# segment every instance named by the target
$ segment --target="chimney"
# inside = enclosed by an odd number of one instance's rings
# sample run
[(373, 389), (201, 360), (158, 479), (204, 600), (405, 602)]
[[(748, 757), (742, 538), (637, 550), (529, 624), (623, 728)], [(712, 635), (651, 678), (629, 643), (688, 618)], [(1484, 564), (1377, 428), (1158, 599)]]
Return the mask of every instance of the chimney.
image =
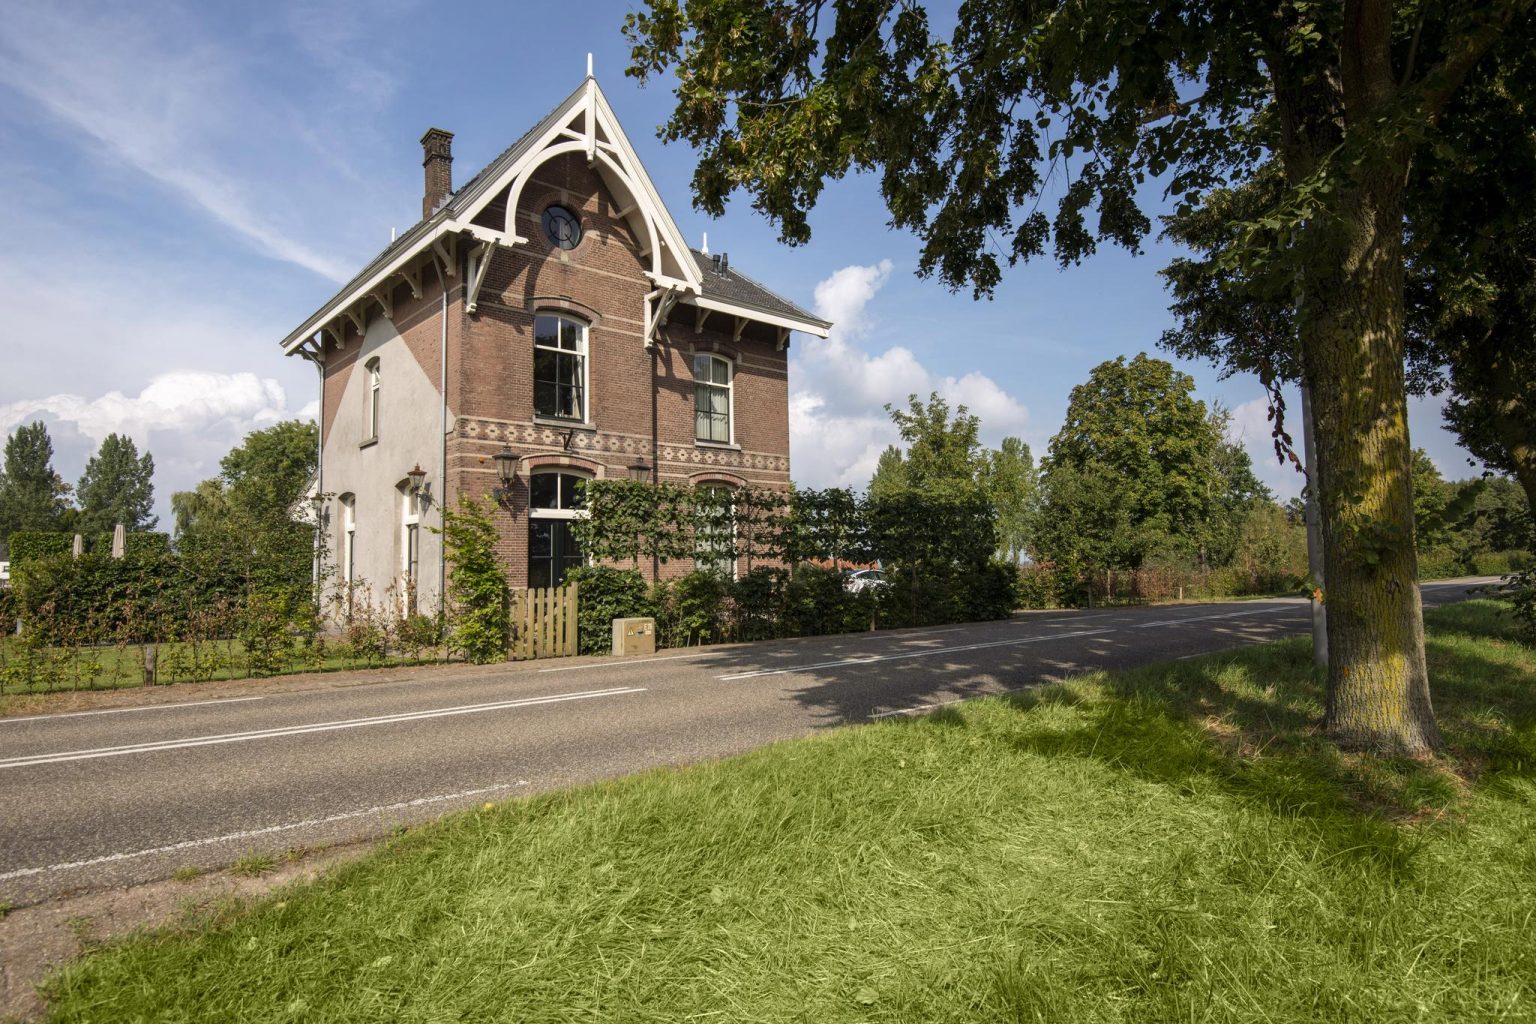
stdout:
[(422, 137), (424, 177), (423, 219), (430, 217), (446, 202), (452, 191), (451, 148), (452, 133), (438, 128), (430, 128)]

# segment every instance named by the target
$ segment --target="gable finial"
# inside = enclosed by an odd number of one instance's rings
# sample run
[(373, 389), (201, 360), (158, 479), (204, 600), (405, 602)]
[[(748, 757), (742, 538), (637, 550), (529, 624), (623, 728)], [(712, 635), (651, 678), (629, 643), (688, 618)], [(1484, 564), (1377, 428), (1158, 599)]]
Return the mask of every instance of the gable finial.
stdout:
[(590, 52), (587, 53), (587, 77), (590, 78), (594, 77), (593, 68), (593, 54)]

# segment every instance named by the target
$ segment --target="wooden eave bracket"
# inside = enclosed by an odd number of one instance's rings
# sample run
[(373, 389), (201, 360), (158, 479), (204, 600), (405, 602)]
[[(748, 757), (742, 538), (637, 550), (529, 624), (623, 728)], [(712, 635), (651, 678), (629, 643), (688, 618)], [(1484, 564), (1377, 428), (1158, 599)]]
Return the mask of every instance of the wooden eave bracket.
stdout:
[(450, 254), (441, 237), (433, 240), (431, 249), (438, 259), (445, 275), (451, 277), (456, 276), (456, 262)]
[(648, 351), (654, 348), (656, 340), (657, 331), (667, 323), (670, 312), (683, 295), (680, 291), (673, 289), (667, 289), (660, 297), (654, 316), (650, 310), (650, 299), (647, 297), (646, 308), (648, 322), (645, 335), (645, 347)]
[(401, 270), (401, 276), (410, 288), (413, 298), (419, 300), (423, 297), (422, 284), (422, 273), (424, 268), (421, 264), (414, 269)]
[(706, 309), (696, 308), (695, 334), (701, 334), (708, 319), (711, 311)]
[(742, 332), (749, 321), (745, 318), (737, 316), (733, 318), (733, 343), (740, 345)]
[(784, 351), (789, 348), (791, 332), (789, 328), (777, 327), (778, 337), (778, 342), (776, 347), (778, 351)]
[(355, 304), (344, 309), (344, 314), (353, 324), (360, 338), (366, 334), (367, 322), (367, 315), (366, 306)]
[(393, 321), (394, 309), (392, 286), (386, 282), (382, 287), (370, 293), (370, 297), (379, 303), (387, 320)]
[(478, 295), (483, 284), (491, 260), (494, 244), (488, 240), (480, 243), (472, 253), (465, 307), (466, 313), (476, 313)]

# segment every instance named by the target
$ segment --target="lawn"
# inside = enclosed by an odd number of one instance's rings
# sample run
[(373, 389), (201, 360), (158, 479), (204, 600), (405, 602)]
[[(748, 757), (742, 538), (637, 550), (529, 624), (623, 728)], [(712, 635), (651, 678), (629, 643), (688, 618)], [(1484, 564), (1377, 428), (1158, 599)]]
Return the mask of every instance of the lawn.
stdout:
[[(335, 671), (444, 661), (442, 648), (425, 648), (412, 654), (393, 652), (386, 657), (357, 655), (340, 642), (305, 647), (299, 643), (277, 656), (269, 672), (255, 672), (243, 642), (233, 638), (196, 642), (166, 642), (153, 645), (157, 650), (157, 683), (224, 681), (262, 675)], [(145, 644), (130, 644), (37, 649), (27, 647), (19, 638), (0, 638), (0, 696), (143, 687), (144, 683)]]
[(1429, 656), (1448, 755), (1433, 765), (1340, 754), (1310, 732), (1321, 702), (1304, 640), (1081, 680), (1044, 692), (972, 702), (924, 718), (845, 728), (728, 760), (488, 806), (400, 836), (376, 854), (316, 882), (104, 950), (55, 978), (49, 989), (58, 1021), (1095, 1021), (1536, 1021), (1536, 652), (1517, 644), (1504, 606), (1479, 600), (1430, 614)]

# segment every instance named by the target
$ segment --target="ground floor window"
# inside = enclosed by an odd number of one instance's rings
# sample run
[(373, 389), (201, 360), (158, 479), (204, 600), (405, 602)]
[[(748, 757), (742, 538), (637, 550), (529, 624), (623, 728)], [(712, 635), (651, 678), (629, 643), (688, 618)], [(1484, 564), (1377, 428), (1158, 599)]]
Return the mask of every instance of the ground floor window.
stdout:
[(700, 499), (695, 534), (695, 564), (697, 569), (713, 573), (727, 579), (735, 578), (736, 559), (733, 496), (732, 488), (724, 485), (699, 487)]
[(529, 552), (528, 585), (533, 588), (561, 586), (569, 569), (583, 564), (583, 556), (571, 529), (571, 521), (584, 515), (584, 489), (586, 478), (574, 472), (534, 472), (529, 479)]

